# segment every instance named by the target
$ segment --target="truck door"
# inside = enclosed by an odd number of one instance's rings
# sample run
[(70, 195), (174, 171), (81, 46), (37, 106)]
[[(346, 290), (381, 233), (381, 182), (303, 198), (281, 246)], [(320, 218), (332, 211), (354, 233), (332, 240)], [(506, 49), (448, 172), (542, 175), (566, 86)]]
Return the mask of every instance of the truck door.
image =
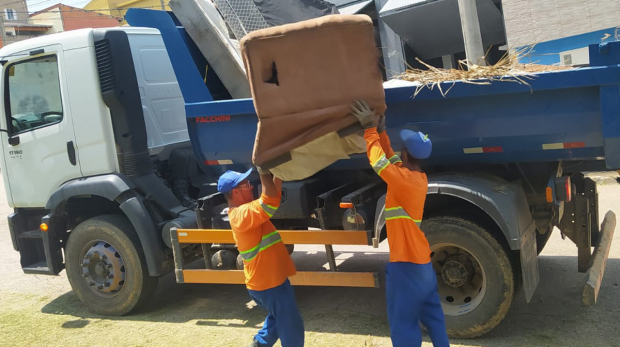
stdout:
[(59, 186), (65, 182), (82, 176), (79, 161), (69, 100), (64, 78), (63, 52), (60, 44), (29, 51), (26, 55), (17, 56), (4, 64), (3, 69), (2, 92), (4, 117), (3, 122), (8, 132), (2, 132), (1, 139), (6, 173), (7, 193), (11, 195), (13, 207), (45, 207), (49, 197)]

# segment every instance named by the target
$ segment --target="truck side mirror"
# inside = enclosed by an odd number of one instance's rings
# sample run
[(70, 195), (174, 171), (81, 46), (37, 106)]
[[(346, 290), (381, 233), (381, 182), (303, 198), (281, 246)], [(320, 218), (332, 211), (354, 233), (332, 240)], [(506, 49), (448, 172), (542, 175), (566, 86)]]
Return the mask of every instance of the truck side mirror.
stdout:
[(20, 144), (20, 140), (19, 136), (10, 136), (8, 130), (2, 129), (0, 129), (0, 132), (8, 133), (6, 134), (9, 136), (8, 141), (9, 144), (13, 146), (19, 145)]

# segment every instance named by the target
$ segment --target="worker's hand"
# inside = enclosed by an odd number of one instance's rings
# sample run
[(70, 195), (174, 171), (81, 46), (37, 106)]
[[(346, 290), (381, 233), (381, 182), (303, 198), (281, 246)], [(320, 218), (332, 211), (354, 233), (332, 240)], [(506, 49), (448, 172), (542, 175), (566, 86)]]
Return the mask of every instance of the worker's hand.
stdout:
[(354, 104), (351, 107), (352, 114), (356, 117), (361, 125), (365, 129), (376, 127), (378, 123), (378, 119), (375, 114), (375, 113), (368, 105), (365, 101), (361, 100), (356, 100)]
[(379, 118), (377, 128), (377, 132), (380, 133), (384, 132), (386, 130), (385, 123), (385, 115), (380, 115)]

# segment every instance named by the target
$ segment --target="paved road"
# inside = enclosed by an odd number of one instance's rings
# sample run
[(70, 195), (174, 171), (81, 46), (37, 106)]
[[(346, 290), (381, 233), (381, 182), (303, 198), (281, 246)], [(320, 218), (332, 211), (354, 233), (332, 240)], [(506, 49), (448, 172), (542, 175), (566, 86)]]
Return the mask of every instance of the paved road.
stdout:
[[(236, 330), (249, 336), (264, 316), (261, 312), (252, 309), (253, 305), (242, 286), (177, 285), (171, 275), (163, 277), (147, 312), (129, 317), (110, 319), (94, 316), (87, 311), (71, 291), (64, 273), (57, 277), (25, 275), (20, 271), (18, 253), (12, 249), (6, 218), (0, 220), (0, 311), (16, 305), (5, 300), (31, 300), (36, 310), (33, 314), (42, 314), (39, 322), (22, 328), (35, 330), (47, 321), (52, 322), (51, 328), (82, 328), (90, 321), (98, 320), (115, 328), (108, 330), (121, 334), (135, 322), (148, 323), (140, 326), (141, 331), (148, 331), (149, 339), (135, 340), (131, 333), (125, 333), (128, 338), (115, 345), (152, 345), (157, 341), (175, 341), (169, 345), (183, 345), (179, 339), (164, 340), (175, 334), (187, 334), (188, 329), (212, 327), (226, 339), (231, 335), (218, 329), (222, 326), (241, 328)], [(620, 233), (615, 235), (597, 307), (581, 307), (580, 298), (584, 275), (577, 273), (576, 247), (555, 232), (539, 260), (541, 279), (540, 284), (531, 303), (526, 305), (523, 291), (517, 292), (509, 314), (501, 325), (483, 338), (452, 342), (464, 346), (620, 346)], [(306, 323), (308, 346), (389, 346), (383, 289), (308, 288), (296, 288), (298, 301)], [(342, 270), (381, 271), (387, 259), (386, 244), (377, 250), (365, 247), (336, 247), (335, 251)], [(314, 269), (325, 265), (323, 249), (319, 247), (299, 247), (293, 255), (300, 269)], [(620, 215), (620, 184), (599, 187), (601, 211), (613, 210)], [(73, 330), (75, 334), (83, 334), (83, 341), (89, 341), (96, 326), (92, 324), (81, 330)], [(0, 189), (0, 215), (4, 216), (11, 212), (4, 198), (4, 191)], [(215, 346), (220, 344), (205, 341), (197, 345)], [(65, 336), (57, 341), (74, 341)], [(237, 345), (237, 341), (220, 345)], [(0, 320), (0, 338), (3, 324)]]

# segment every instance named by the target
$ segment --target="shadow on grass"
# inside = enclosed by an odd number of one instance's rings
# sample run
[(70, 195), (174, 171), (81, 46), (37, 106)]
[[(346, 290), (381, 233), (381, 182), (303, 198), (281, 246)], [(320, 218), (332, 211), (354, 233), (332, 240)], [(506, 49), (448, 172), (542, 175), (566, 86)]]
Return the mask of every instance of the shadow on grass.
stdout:
[[(512, 306), (503, 322), (495, 329), (483, 337), (472, 340), (455, 340), (451, 342), (471, 346), (497, 347), (510, 346), (617, 346), (617, 320), (620, 316), (620, 259), (609, 259), (607, 265), (598, 303), (596, 307), (584, 307), (581, 303), (581, 294), (585, 275), (577, 273), (577, 258), (564, 256), (540, 256), (539, 261), (541, 281), (531, 302), (527, 304), (521, 289), (515, 293)], [(176, 284), (173, 275), (161, 277), (159, 286), (148, 306), (140, 312), (122, 317), (105, 317), (91, 314), (72, 292), (66, 293), (50, 302), (42, 309), (43, 313), (76, 317), (76, 321), (65, 323), (64, 328), (78, 328), (90, 319), (104, 319), (116, 321), (141, 321), (183, 323), (194, 321), (200, 326), (224, 326), (257, 328), (261, 326), (266, 314), (261, 308), (255, 306), (244, 287), (235, 285)], [(308, 332), (350, 334), (383, 337), (389, 336), (384, 293), (384, 288), (295, 287), (296, 297)], [(368, 254), (353, 252), (340, 267), (340, 271), (377, 271), (383, 268), (386, 259), (383, 255), (377, 256), (372, 260)], [(296, 255), (296, 260), (305, 257)]]
[[(120, 317), (104, 316), (93, 314), (81, 303), (73, 292), (66, 293), (54, 299), (42, 308), (42, 313), (80, 318), (75, 322), (93, 319), (104, 319), (114, 321), (137, 321), (183, 323), (194, 321), (201, 326), (218, 326), (258, 328), (262, 325), (267, 312), (254, 304), (243, 285), (177, 284), (173, 275), (169, 274), (160, 278), (158, 286), (153, 297), (143, 309), (130, 315)], [(382, 288), (307, 287), (306, 287), (295, 287), (296, 298), (305, 323), (306, 331), (381, 336), (389, 336), (389, 329), (387, 323), (384, 293)], [(369, 271), (368, 262), (373, 262), (365, 258), (364, 252), (354, 253), (345, 253), (348, 259), (340, 265), (340, 271)], [(317, 270), (321, 267), (323, 257), (318, 256), (321, 260), (307, 262), (301, 261), (304, 266), (298, 270)], [(370, 271), (377, 271), (385, 265), (384, 257), (372, 264)], [(77, 323), (64, 324), (62, 328), (72, 328), (79, 327)], [(306, 255), (296, 252), (295, 257), (305, 258)], [(316, 255), (311, 256), (316, 259)]]
[(70, 329), (77, 329), (86, 327), (90, 322), (89, 320), (81, 319), (76, 319), (78, 320), (68, 321), (64, 322), (61, 327), (63, 328)]

